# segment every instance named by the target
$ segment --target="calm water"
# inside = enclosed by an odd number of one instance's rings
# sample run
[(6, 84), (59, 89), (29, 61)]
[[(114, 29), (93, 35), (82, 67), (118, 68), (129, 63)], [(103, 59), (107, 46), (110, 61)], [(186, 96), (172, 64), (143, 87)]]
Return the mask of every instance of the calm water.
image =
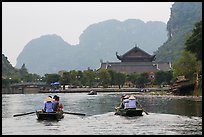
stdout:
[(13, 117), (14, 114), (29, 112), (41, 109), (45, 98), (49, 95), (56, 95), (54, 94), (2, 94), (2, 134), (5, 135), (13, 134), (18, 135), (46, 135), (50, 134), (55, 135), (55, 134), (68, 135), (120, 135), (124, 134), (131, 135), (202, 135), (202, 98), (190, 97), (165, 96), (137, 95), (139, 100), (143, 107), (150, 115), (143, 114), (143, 116), (135, 117), (125, 117), (117, 115), (114, 115), (114, 107), (120, 103), (120, 97), (123, 93), (112, 93), (99, 93), (96, 95), (87, 95), (87, 93), (57, 93), (60, 97), (61, 101), (64, 105), (64, 111), (79, 113), (85, 113), (86, 116), (73, 115), (64, 113), (65, 117), (59, 121), (38, 121), (36, 114), (24, 115), (26, 116)]

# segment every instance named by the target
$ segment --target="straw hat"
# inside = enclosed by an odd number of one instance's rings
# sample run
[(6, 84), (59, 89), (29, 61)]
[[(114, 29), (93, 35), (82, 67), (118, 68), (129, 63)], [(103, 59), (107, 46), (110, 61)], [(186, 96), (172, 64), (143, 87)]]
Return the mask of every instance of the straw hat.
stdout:
[(53, 99), (49, 97), (46, 98), (47, 103), (48, 101), (52, 101)]
[(125, 99), (127, 99), (131, 96), (128, 95), (127, 94), (124, 98)]
[(128, 98), (131, 100), (135, 100), (136, 98), (132, 95)]

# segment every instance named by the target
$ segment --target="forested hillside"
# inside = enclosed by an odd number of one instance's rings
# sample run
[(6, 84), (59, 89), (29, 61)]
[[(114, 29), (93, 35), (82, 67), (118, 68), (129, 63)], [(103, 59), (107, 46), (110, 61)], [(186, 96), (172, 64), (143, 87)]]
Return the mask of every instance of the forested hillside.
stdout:
[(4, 78), (11, 76), (11, 75), (16, 73), (19, 71), (17, 69), (12, 66), (8, 60), (8, 59), (3, 53), (2, 56), (2, 77), (6, 77)]
[(168, 40), (160, 47), (158, 49), (155, 53), (156, 55), (156, 61), (171, 61), (173, 62), (180, 57), (182, 52), (184, 49), (184, 43), (190, 34), (193, 29), (194, 25), (201, 20), (202, 20), (202, 3), (200, 2), (175, 2), (172, 6), (171, 11), (171, 15), (169, 20), (167, 24), (168, 36)]

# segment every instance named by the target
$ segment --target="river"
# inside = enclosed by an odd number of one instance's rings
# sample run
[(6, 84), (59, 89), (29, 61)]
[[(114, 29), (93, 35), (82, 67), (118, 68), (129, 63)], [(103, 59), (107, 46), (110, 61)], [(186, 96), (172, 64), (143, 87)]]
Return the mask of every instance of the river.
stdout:
[[(64, 118), (59, 121), (38, 121), (36, 114), (31, 114), (17, 117), (13, 117), (14, 114), (24, 113), (42, 109), (43, 103), (45, 99), (48, 95), (54, 96), (54, 93), (24, 94), (2, 94), (2, 134), (5, 135), (202, 135), (202, 97), (182, 96), (162, 95), (164, 96), (156, 95), (145, 95), (137, 94), (137, 97), (140, 103), (149, 115), (143, 112), (143, 116), (131, 117), (127, 117), (116, 115), (114, 115), (114, 107), (119, 104), (121, 95), (125, 93), (112, 92), (108, 93), (99, 93), (96, 95), (87, 95), (87, 93), (56, 93), (60, 98), (61, 103), (64, 105), (64, 111), (78, 113), (84, 113), (86, 116), (68, 114), (64, 114)], [(127, 94), (135, 94), (137, 93), (126, 93)]]

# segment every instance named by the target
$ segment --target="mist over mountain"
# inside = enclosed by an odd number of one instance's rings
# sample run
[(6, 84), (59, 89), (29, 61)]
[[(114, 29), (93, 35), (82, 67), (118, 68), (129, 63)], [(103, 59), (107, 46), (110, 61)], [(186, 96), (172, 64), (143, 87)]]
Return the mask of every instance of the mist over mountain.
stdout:
[(157, 21), (144, 22), (138, 19), (129, 19), (122, 22), (117, 20), (111, 19), (113, 20), (109, 20), (93, 24), (86, 28), (80, 36), (79, 40), (79, 44), (75, 45), (71, 45), (67, 42), (66, 42), (59, 36), (55, 34), (48, 34), (32, 40), (27, 44), (17, 58), (17, 62), (16, 67), (20, 68), (24, 62), (29, 72), (38, 74), (42, 75), (48, 73), (56, 73), (61, 70), (86, 70), (87, 68), (94, 69), (98, 69), (100, 66), (100, 59), (104, 62), (109, 61), (119, 61), (116, 57), (116, 51), (119, 55), (123, 54), (135, 46), (135, 44), (142, 49), (148, 53), (151, 54), (159, 48), (167, 39), (167, 32), (166, 28), (167, 26), (165, 23)]

